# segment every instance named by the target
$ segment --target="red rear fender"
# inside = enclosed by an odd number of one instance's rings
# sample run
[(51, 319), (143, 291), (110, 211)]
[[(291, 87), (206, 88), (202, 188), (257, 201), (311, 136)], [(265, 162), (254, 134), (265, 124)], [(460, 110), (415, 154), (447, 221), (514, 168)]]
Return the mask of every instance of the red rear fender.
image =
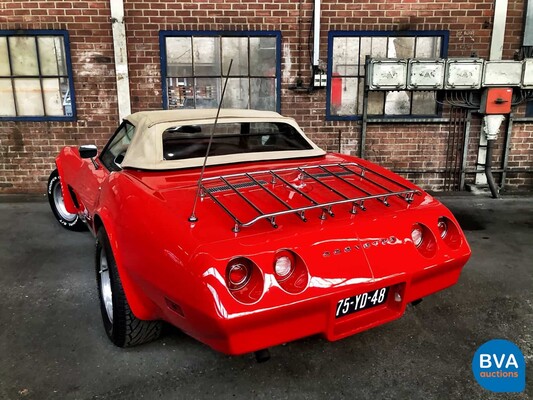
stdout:
[(122, 251), (124, 250), (119, 246), (120, 241), (118, 233), (113, 223), (113, 219), (110, 217), (111, 213), (108, 208), (101, 208), (95, 218), (101, 220), (100, 225), (95, 230), (99, 229), (102, 225), (105, 228), (118, 270), (119, 274), (126, 297), (132, 311), (136, 317), (142, 320), (151, 320), (160, 318), (158, 308), (144, 293), (141, 289), (130, 276), (126, 268), (124, 268)]

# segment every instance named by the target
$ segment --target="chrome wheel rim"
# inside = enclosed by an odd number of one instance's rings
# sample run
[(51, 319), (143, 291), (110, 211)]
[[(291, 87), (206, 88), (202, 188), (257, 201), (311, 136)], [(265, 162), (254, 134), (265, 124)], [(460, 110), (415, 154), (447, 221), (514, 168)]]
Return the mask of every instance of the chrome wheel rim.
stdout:
[(112, 292), (109, 267), (106, 255), (104, 248), (102, 248), (100, 254), (100, 268), (99, 272), (100, 276), (100, 288), (101, 296), (108, 319), (112, 324), (113, 320), (113, 313)]
[(55, 207), (60, 217), (68, 222), (71, 222), (75, 220), (77, 216), (76, 214), (69, 213), (66, 209), (60, 183), (58, 181), (54, 186), (52, 193), (53, 193), (53, 198)]

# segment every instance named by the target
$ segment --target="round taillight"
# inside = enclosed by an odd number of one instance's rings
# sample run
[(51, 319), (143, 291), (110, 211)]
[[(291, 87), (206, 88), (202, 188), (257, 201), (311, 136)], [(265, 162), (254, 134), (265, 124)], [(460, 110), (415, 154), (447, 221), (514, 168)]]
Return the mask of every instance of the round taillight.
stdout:
[(415, 223), (412, 227), (411, 233), (411, 237), (412, 241), (416, 248), (424, 257), (429, 258), (433, 257), (436, 253), (437, 249), (437, 245), (434, 233), (425, 225), (421, 223)]
[(226, 268), (226, 276), (225, 274), (226, 285), (232, 297), (238, 301), (245, 304), (252, 304), (258, 301), (261, 297), (264, 291), (264, 280), (262, 272), (256, 264), (251, 260), (245, 257), (238, 257), (229, 261)]
[(290, 255), (282, 253), (276, 257), (274, 269), (275, 273), (279, 280), (283, 280), (289, 277), (292, 272), (293, 272), (294, 268), (294, 261)]
[(293, 250), (284, 249), (279, 251), (275, 254), (273, 263), (274, 271), (274, 275), (281, 288), (290, 293), (294, 294), (302, 292), (307, 286), (309, 280), (309, 276), (307, 268), (304, 262)]
[(250, 277), (250, 272), (249, 268), (245, 265), (241, 263), (236, 263), (228, 266), (227, 276), (228, 280), (229, 288), (233, 290), (237, 290), (241, 288), (246, 284)]
[(448, 233), (448, 225), (445, 219), (446, 218), (440, 218), (438, 221), (437, 226), (440, 236), (440, 237), (444, 239)]
[(459, 228), (455, 222), (447, 217), (441, 216), (438, 220), (437, 225), (439, 233), (444, 242), (448, 245), (451, 249), (456, 250), (460, 248), (463, 242), (463, 236)]
[(423, 229), (420, 225), (416, 224), (415, 224), (412, 229), (411, 236), (413, 242), (416, 247), (418, 247), (422, 244), (424, 237), (423, 233)]

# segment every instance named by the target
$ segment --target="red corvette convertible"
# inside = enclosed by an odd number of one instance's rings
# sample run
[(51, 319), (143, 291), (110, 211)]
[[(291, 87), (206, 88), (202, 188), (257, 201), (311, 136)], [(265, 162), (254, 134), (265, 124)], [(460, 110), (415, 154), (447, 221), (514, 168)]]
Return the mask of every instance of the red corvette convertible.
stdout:
[[(269, 111), (222, 110), (215, 124), (216, 110), (141, 111), (126, 118), (99, 155), (95, 146), (65, 147), (56, 159), (57, 169), (49, 176), (48, 195), (54, 216), (66, 229), (79, 230), (88, 227), (96, 237), (96, 275), (104, 327), (113, 344), (126, 347), (157, 339), (164, 320), (216, 350), (229, 354), (253, 352), (310, 335), (321, 334), (334, 341), (401, 317), (408, 304), (456, 283), (471, 251), (455, 218), (446, 207), (412, 183), (387, 170), (362, 159), (339, 154), (327, 154), (306, 137), (294, 120)], [(205, 161), (205, 174), (200, 174)]]

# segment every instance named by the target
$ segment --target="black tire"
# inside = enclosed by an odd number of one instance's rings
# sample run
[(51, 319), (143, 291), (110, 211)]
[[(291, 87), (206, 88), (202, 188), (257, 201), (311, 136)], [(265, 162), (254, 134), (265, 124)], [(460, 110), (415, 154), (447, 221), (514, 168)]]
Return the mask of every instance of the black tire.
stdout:
[[(131, 310), (125, 295), (124, 291), (105, 229), (102, 226), (98, 231), (96, 245), (96, 272), (97, 286), (102, 317), (105, 330), (108, 337), (117, 347), (131, 347), (152, 341), (156, 339), (160, 336), (162, 328), (162, 321), (147, 321), (138, 319)], [(107, 292), (103, 288), (102, 281), (104, 281), (109, 280), (107, 284), (110, 289), (111, 293)], [(104, 295), (108, 299), (108, 308), (110, 298), (111, 309), (107, 308), (104, 299)]]
[(78, 214), (71, 214), (65, 209), (64, 204), (63, 196), (61, 192), (61, 181), (57, 169), (51, 173), (48, 181), (47, 192), (49, 203), (56, 220), (65, 228), (74, 231), (83, 231), (87, 229), (86, 225), (81, 219)]

